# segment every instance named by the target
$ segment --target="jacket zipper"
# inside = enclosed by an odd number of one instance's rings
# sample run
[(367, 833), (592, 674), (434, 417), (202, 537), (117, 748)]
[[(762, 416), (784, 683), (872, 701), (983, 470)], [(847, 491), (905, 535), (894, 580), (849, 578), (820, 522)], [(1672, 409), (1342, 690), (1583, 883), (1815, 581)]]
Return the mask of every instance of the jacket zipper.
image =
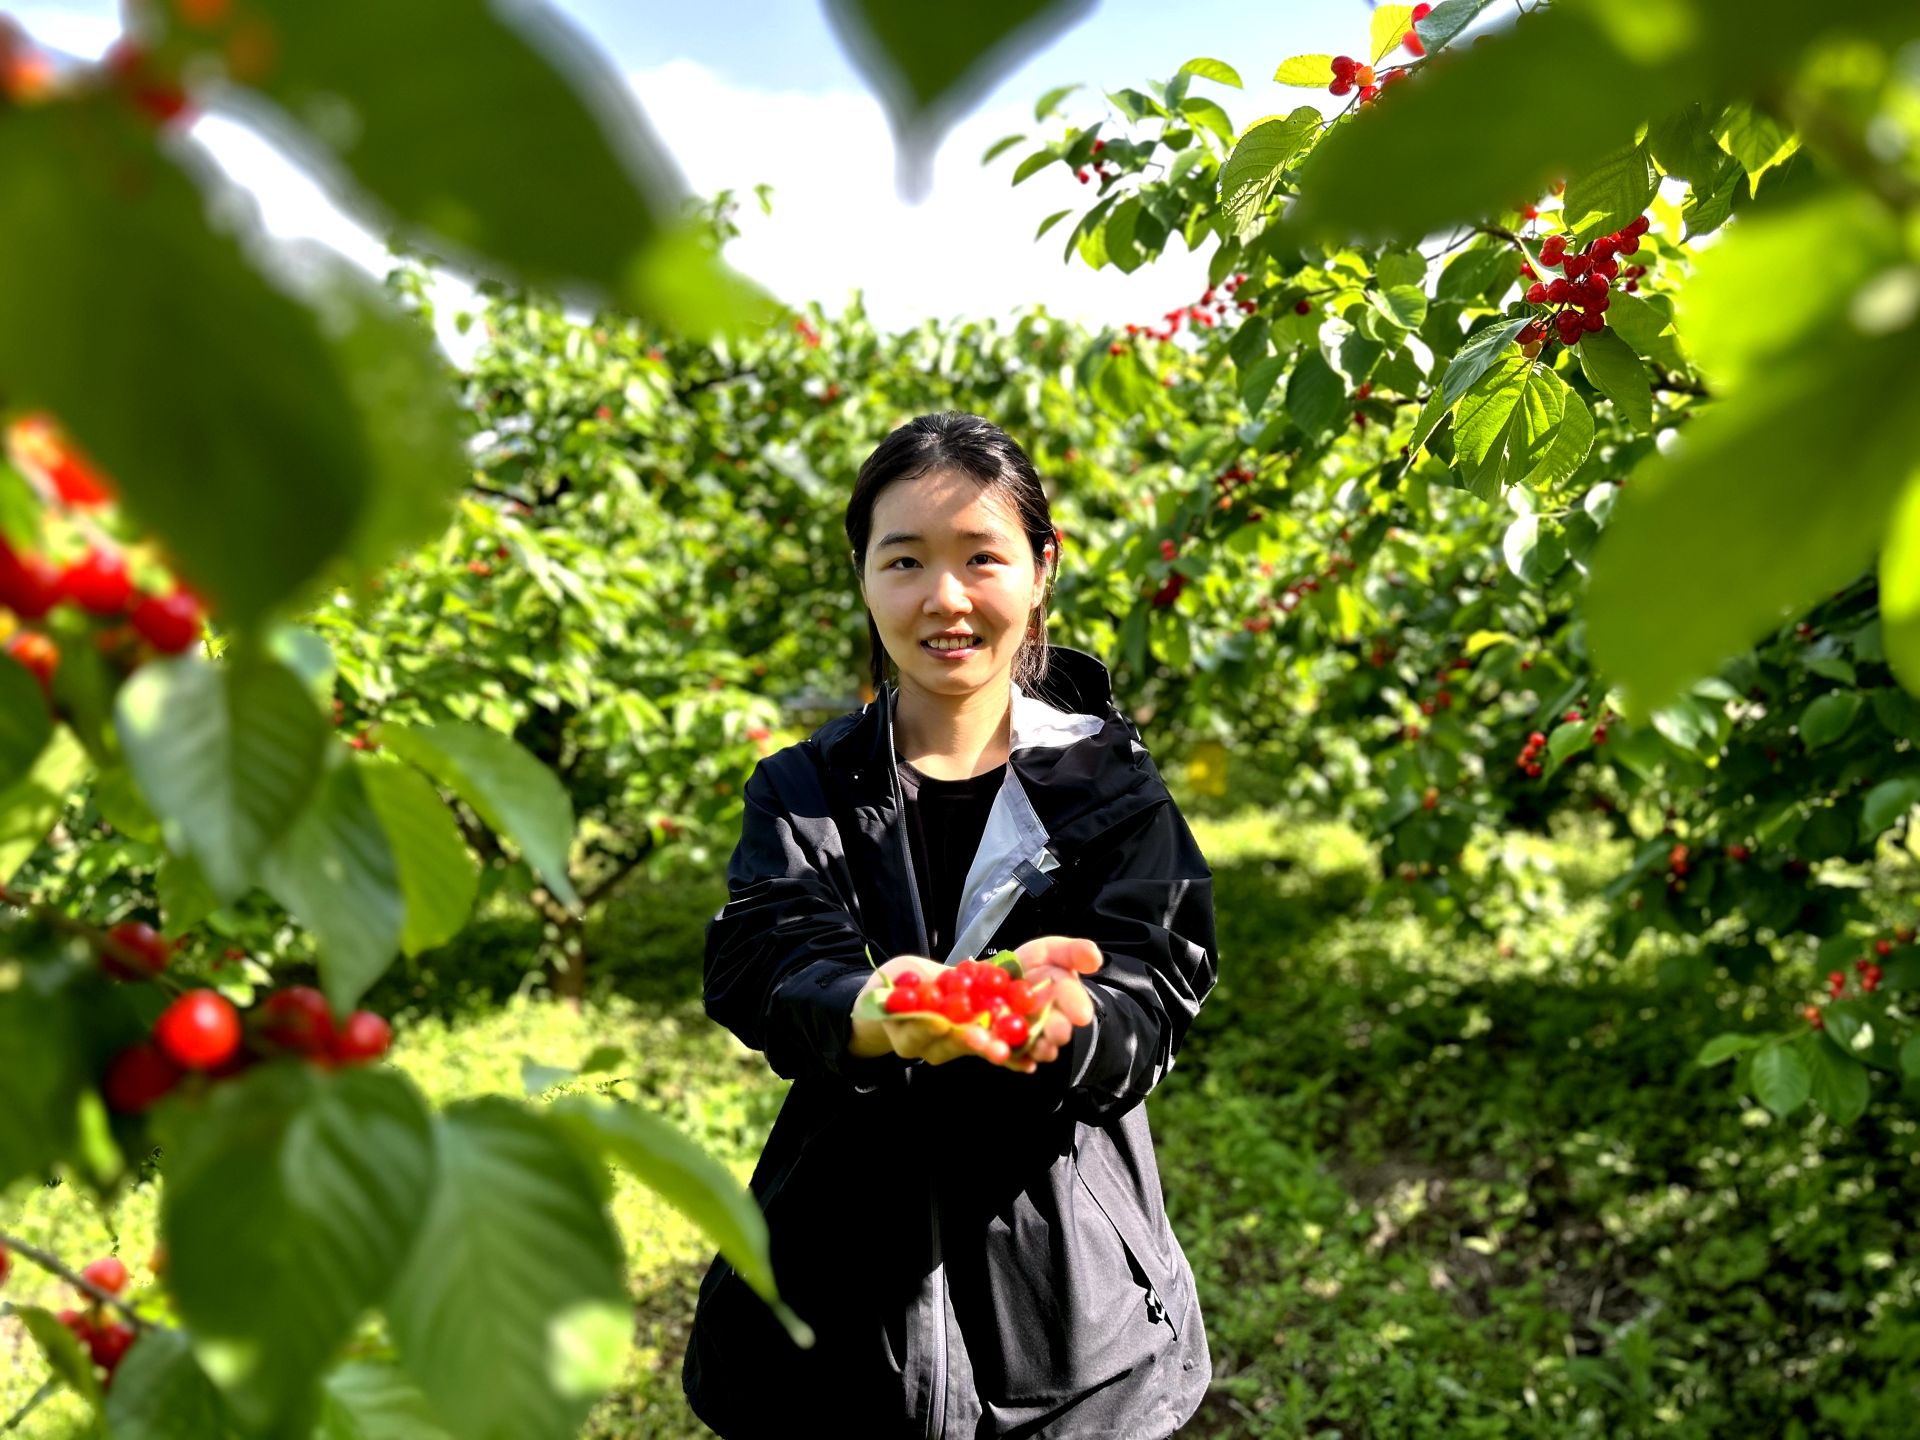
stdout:
[[(927, 1440), (938, 1440), (944, 1427), (947, 1349), (945, 1279), (942, 1255), (936, 1179), (930, 1179), (932, 1273), (935, 1278), (933, 1302), (934, 1337), (932, 1394), (928, 1418)], [(930, 959), (930, 947), (904, 820), (903, 801), (899, 788), (892, 719), (893, 697), (891, 686), (881, 699), (887, 708), (883, 717), (888, 739), (889, 762), (888, 775), (895, 816), (895, 828), (906, 876), (906, 887), (912, 906), (920, 954)], [(904, 1074), (910, 1086), (916, 1071), (910, 1066)]]

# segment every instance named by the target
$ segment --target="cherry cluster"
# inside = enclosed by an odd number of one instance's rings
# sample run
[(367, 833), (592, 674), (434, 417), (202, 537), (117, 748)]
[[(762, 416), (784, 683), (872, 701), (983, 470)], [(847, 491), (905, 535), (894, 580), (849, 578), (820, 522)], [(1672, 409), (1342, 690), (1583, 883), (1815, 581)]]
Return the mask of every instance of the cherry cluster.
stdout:
[[(104, 1305), (96, 1295), (83, 1291), (82, 1296), (88, 1303), (85, 1310), (68, 1308), (60, 1311), (57, 1318), (88, 1354), (95, 1365), (105, 1372), (105, 1385), (109, 1386), (120, 1362), (137, 1337), (135, 1331), (126, 1324), (107, 1318)], [(127, 1267), (119, 1258), (110, 1256), (92, 1262), (80, 1273), (87, 1282), (99, 1290), (118, 1297), (130, 1279)]]
[(794, 329), (801, 337), (805, 345), (811, 348), (818, 348), (821, 343), (821, 336), (818, 330), (803, 315), (795, 318)]
[[(329, 1068), (378, 1060), (391, 1044), (391, 1028), (384, 1017), (359, 1009), (337, 1026), (325, 997), (312, 987), (294, 986), (272, 991), (244, 1017), (222, 994), (207, 988), (190, 989), (177, 996), (156, 1019), (150, 1039), (125, 1048), (110, 1062), (101, 1087), (109, 1108), (119, 1113), (139, 1113), (149, 1108), (194, 1071), (225, 1079), (261, 1061), (291, 1054)], [(138, 981), (158, 978), (178, 947), (142, 921), (124, 921), (109, 929), (102, 950), (102, 969), (118, 979)]]
[(1258, 307), (1253, 300), (1236, 300), (1232, 298), (1249, 277), (1243, 273), (1233, 273), (1219, 286), (1208, 286), (1196, 304), (1171, 310), (1163, 316), (1164, 330), (1132, 323), (1125, 326), (1129, 336), (1143, 336), (1165, 342), (1170, 341), (1178, 331), (1183, 319), (1191, 318), (1196, 330), (1201, 327), (1212, 328), (1225, 317), (1230, 302), (1241, 314), (1252, 314)]
[(937, 1014), (956, 1025), (980, 1024), (1015, 1052), (1026, 1046), (1047, 1000), (1026, 979), (1018, 978), (1001, 964), (969, 958), (947, 967), (930, 985), (916, 972), (908, 971), (895, 978), (884, 996), (884, 1011), (890, 1015)]
[[(1651, 222), (1642, 214), (1615, 233), (1594, 238), (1583, 251), (1569, 252), (1565, 235), (1550, 235), (1541, 247), (1540, 260), (1545, 267), (1561, 269), (1564, 273), (1550, 281), (1535, 278), (1525, 293), (1527, 304), (1557, 306), (1551, 316), (1537, 317), (1519, 332), (1515, 341), (1524, 348), (1543, 344), (1551, 327), (1563, 345), (1574, 346), (1584, 334), (1603, 330), (1613, 282), (1621, 276), (1619, 256), (1635, 254)], [(1629, 276), (1626, 283), (1637, 289), (1637, 276)], [(1643, 275), (1645, 267), (1631, 267)]]
[[(1096, 161), (1091, 168), (1081, 167), (1076, 170), (1076, 177), (1079, 183), (1085, 184), (1090, 182), (1096, 174), (1103, 180), (1116, 177), (1121, 173), (1119, 165), (1110, 161)], [(1107, 145), (1105, 139), (1096, 139), (1090, 149), (1090, 154), (1099, 155)]]
[[(0, 606), (24, 627), (42, 621), (59, 606), (71, 605), (96, 618), (115, 622), (96, 631), (95, 645), (129, 672), (151, 654), (173, 655), (191, 647), (202, 634), (204, 606), (177, 578), (164, 592), (145, 592), (136, 587), (123, 552), (103, 543), (92, 543), (78, 556), (60, 565), (37, 553), (16, 549), (0, 538)], [(7, 434), (10, 456), (39, 492), (72, 513), (103, 507), (115, 497), (111, 483), (64, 438), (50, 418), (36, 414), (13, 423)], [(6, 639), (6, 652), (35, 675), (49, 698), (60, 657), (57, 642), (41, 631), (21, 627)]]
[[(1851, 964), (1857, 975), (1859, 991), (1864, 994), (1874, 993), (1880, 987), (1884, 971), (1877, 960), (1861, 954)], [(1901, 926), (1894, 930), (1892, 940), (1882, 937), (1873, 941), (1873, 949), (1879, 960), (1888, 957), (1896, 944), (1910, 944), (1916, 935), (1913, 927)], [(1826, 976), (1826, 994), (1829, 1001), (1842, 998), (1848, 986), (1848, 977), (1844, 971), (1835, 969)], [(1819, 1005), (1808, 1004), (1802, 1013), (1813, 1029), (1824, 1029), (1824, 1018)]]
[[(1377, 72), (1373, 66), (1345, 55), (1337, 55), (1330, 60), (1331, 81), (1328, 92), (1338, 98), (1357, 91), (1359, 104), (1365, 105), (1373, 103), (1383, 90), (1408, 78), (1409, 72), (1404, 66)], [(1425, 55), (1424, 45), (1414, 28), (1409, 28), (1403, 35), (1400, 43), (1409, 54), (1417, 58)], [(1411, 18), (1414, 22), (1424, 19), (1431, 11), (1431, 5), (1423, 3), (1413, 7)]]

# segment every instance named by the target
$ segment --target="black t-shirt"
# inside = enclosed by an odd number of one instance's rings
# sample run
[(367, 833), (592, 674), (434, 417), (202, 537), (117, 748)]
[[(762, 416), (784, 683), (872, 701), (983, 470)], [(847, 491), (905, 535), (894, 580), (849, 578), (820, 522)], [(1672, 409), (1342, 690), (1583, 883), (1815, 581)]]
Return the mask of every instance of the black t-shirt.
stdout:
[(955, 937), (964, 882), (975, 858), (994, 800), (1004, 782), (1006, 763), (981, 775), (960, 780), (940, 780), (924, 775), (906, 761), (898, 763), (912, 861), (933, 960), (944, 960)]

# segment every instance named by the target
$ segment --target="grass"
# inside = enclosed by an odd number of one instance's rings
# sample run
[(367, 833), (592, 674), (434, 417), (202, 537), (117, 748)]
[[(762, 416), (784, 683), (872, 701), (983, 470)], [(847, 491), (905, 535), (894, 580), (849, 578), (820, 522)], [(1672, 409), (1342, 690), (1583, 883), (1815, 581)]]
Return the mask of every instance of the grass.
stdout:
[[(1709, 1034), (1778, 1023), (1799, 991), (1793, 976), (1742, 985), (1683, 963), (1655, 936), (1626, 958), (1586, 959), (1609, 855), (1581, 830), (1515, 840), (1471, 857), (1513, 877), (1502, 945), (1440, 938), (1379, 893), (1367, 848), (1349, 831), (1261, 812), (1194, 808), (1194, 829), (1215, 870), (1222, 974), (1174, 1070), (1149, 1103), (1171, 1219), (1196, 1272), (1214, 1358), (1216, 1386), (1186, 1434), (1225, 1437), (1920, 1436), (1920, 1252), (1908, 1220), (1920, 1198), (1912, 1098), (1877, 1093), (1867, 1116), (1846, 1133), (1802, 1115), (1780, 1122), (1726, 1091), (1725, 1070), (1699, 1071), (1690, 1058)], [(402, 1013), (394, 1059), (435, 1099), (521, 1089), (521, 1059), (568, 1066), (600, 1044), (622, 1046), (630, 1088), (747, 1177), (786, 1087), (699, 1009), (701, 927), (725, 895), (718, 875), (668, 888), (635, 883), (593, 928), (595, 997), (579, 1011), (517, 994), (526, 936), (503, 920), (390, 984), (382, 1003)], [(675, 1214), (623, 1179), (613, 1193), (641, 1319), (624, 1382), (596, 1411), (586, 1433), (603, 1439), (702, 1435), (679, 1399), (678, 1369), (707, 1243)], [(109, 1216), (48, 1188), (30, 1192), (4, 1225), (81, 1263), (118, 1246), (144, 1286), (153, 1231), (151, 1192), (137, 1190)], [(37, 1386), (40, 1366), (0, 1321), (0, 1421)], [(41, 1408), (19, 1434), (62, 1435), (76, 1413), (67, 1401)], [(16, 1265), (13, 1299), (67, 1304), (31, 1267)]]

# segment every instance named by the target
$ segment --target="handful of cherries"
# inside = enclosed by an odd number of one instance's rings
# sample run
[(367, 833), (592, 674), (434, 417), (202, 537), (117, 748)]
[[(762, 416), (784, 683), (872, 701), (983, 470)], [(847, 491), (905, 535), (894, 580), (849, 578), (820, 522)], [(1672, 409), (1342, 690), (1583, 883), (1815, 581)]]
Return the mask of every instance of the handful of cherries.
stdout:
[(909, 970), (878, 989), (865, 991), (855, 1006), (855, 1018), (880, 1021), (903, 1015), (935, 1023), (943, 1032), (962, 1025), (981, 1025), (1018, 1056), (1031, 1044), (1051, 1010), (1051, 985), (1036, 987), (1023, 978), (1023, 966), (1013, 951), (1001, 950), (988, 960), (968, 958), (949, 966), (931, 983)]

